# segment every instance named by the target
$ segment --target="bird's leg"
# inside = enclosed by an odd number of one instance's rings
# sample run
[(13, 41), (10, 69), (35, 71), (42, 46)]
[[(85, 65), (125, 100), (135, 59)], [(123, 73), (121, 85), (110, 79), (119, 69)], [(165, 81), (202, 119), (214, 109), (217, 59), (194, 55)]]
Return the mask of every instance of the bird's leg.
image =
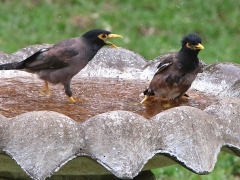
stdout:
[(46, 93), (48, 95), (50, 95), (50, 91), (49, 86), (47, 81), (43, 82), (45, 83)]
[(43, 91), (41, 90), (39, 90), (40, 93), (44, 95), (50, 95), (50, 91), (49, 86), (47, 81), (44, 81), (45, 85), (45, 93), (43, 89)]
[(66, 82), (68, 83), (64, 84), (65, 92), (68, 97), (68, 98), (70, 101), (70, 102), (74, 103), (75, 101), (73, 97), (72, 96), (72, 92), (70, 86), (70, 82)]
[(76, 102), (73, 97), (68, 97), (70, 101), (70, 102), (75, 103)]
[(147, 95), (146, 94), (144, 98), (140, 103), (142, 104), (147, 100), (149, 96)]

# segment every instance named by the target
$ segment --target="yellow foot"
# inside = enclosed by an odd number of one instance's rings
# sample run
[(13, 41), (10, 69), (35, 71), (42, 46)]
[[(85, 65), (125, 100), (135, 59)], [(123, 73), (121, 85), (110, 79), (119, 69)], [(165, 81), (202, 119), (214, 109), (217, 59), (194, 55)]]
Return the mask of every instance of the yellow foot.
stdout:
[(44, 81), (46, 90), (41, 91), (43, 90), (39, 90), (39, 92), (43, 95), (50, 95), (50, 90), (48, 84), (48, 82), (46, 81)]
[(70, 102), (75, 103), (76, 102), (73, 97), (68, 97), (70, 101)]
[(167, 108), (171, 107), (170, 103), (167, 103), (162, 105), (163, 108)]
[(50, 95), (50, 91), (38, 90), (40, 94), (45, 95)]
[(149, 96), (145, 96), (144, 98), (140, 103), (142, 104), (147, 100)]

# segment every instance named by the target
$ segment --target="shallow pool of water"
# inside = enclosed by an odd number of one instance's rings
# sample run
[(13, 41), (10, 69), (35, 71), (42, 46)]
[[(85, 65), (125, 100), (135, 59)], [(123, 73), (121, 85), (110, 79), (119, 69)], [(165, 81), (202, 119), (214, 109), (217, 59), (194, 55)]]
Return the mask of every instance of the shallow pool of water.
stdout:
[(170, 102), (164, 99), (150, 98), (144, 105), (140, 104), (142, 97), (138, 97), (141, 93), (148, 85), (148, 83), (142, 81), (104, 78), (74, 78), (72, 81), (72, 86), (73, 96), (77, 103), (70, 103), (64, 92), (64, 89), (62, 85), (50, 85), (51, 95), (47, 96), (40, 94), (38, 90), (44, 89), (44, 82), (35, 78), (7, 79), (5, 78), (0, 80), (1, 85), (0, 94), (0, 114), (1, 114), (7, 117), (13, 117), (29, 111), (39, 111), (43, 110), (54, 111), (67, 115), (76, 121), (83, 121), (95, 115), (114, 110), (122, 110), (131, 111), (141, 115), (148, 119), (157, 114), (169, 108), (180, 106), (191, 106), (203, 109), (207, 106), (215, 102), (216, 98), (205, 95), (196, 91), (188, 91), (189, 98), (184, 97), (177, 101)]

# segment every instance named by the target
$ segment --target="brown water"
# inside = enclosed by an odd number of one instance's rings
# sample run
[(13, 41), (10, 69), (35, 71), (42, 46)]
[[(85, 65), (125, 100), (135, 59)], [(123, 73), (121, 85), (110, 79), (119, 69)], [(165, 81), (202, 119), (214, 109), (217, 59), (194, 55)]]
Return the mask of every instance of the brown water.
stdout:
[(40, 94), (38, 90), (44, 89), (44, 85), (43, 81), (37, 79), (26, 78), (14, 79), (0, 79), (1, 86), (0, 93), (0, 114), (1, 114), (7, 117), (13, 117), (20, 114), (31, 111), (39, 111), (44, 110), (55, 111), (66, 115), (77, 121), (83, 121), (95, 115), (114, 110), (122, 110), (131, 111), (141, 115), (146, 118), (150, 118), (155, 115), (169, 108), (180, 106), (191, 106), (203, 109), (214, 102), (216, 98), (207, 96), (201, 93), (193, 91), (188, 91), (189, 98), (184, 97), (177, 101), (171, 102), (163, 99), (151, 98), (143, 105), (139, 103), (142, 99), (139, 95), (148, 85), (146, 82), (117, 79), (99, 78), (73, 78), (72, 85), (73, 96), (77, 103), (70, 103), (64, 92), (64, 89), (62, 85), (50, 85), (51, 95), (47, 96)]

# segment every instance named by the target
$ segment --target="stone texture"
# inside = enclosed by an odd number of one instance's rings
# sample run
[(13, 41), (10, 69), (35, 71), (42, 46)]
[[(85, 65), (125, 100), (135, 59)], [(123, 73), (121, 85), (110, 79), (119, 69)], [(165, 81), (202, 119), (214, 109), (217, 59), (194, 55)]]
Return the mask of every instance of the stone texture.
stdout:
[(239, 147), (240, 141), (240, 135), (239, 131), (240, 127), (239, 120), (240, 122), (240, 99), (236, 98), (228, 98), (224, 99), (221, 99), (218, 103), (211, 105), (204, 110), (206, 112), (215, 116), (217, 122), (218, 127), (221, 131), (222, 140), (224, 141), (221, 143), (227, 146), (233, 150), (235, 150), (235, 147), (239, 152), (240, 148), (240, 145)]
[(147, 64), (146, 60), (140, 55), (129, 50), (124, 48), (114, 49), (116, 48), (101, 48), (96, 55), (88, 64), (78, 75), (80, 77), (105, 77), (118, 78), (122, 78), (133, 79), (138, 78), (141, 76), (143, 67)]
[[(222, 146), (234, 147), (239, 149), (240, 144), (239, 140), (238, 125), (239, 114), (237, 110), (240, 106), (240, 101), (230, 101), (217, 105), (212, 105), (206, 108), (205, 112), (196, 108), (184, 106), (173, 108), (165, 111), (148, 120), (134, 113), (125, 111), (113, 111), (97, 115), (82, 123), (78, 123), (61, 114), (47, 111), (26, 113), (1, 123), (1, 151), (11, 156), (21, 167), (30, 176), (35, 179), (44, 179), (59, 169), (64, 164), (77, 156), (86, 156), (90, 157), (98, 162), (115, 175), (120, 178), (132, 178), (136, 176), (147, 162), (150, 159), (157, 153), (165, 154), (174, 159), (180, 164), (199, 174), (206, 174), (212, 171), (216, 162), (218, 154)], [(225, 114), (219, 114), (219, 108), (228, 108)]]
[(240, 83), (239, 77), (240, 79), (240, 65), (238, 64), (228, 62), (224, 62), (222, 63), (218, 63), (212, 64), (208, 66), (204, 69), (204, 72), (199, 74), (196, 79), (192, 84), (192, 88), (198, 90), (207, 94), (211, 94), (216, 96), (225, 97), (240, 97), (240, 93), (239, 89)]
[[(9, 155), (33, 178), (37, 177), (41, 178), (46, 177), (60, 166), (61, 166), (66, 162), (75, 157), (76, 152), (82, 144), (81, 129), (78, 129), (75, 121), (72, 120), (68, 117), (58, 113), (54, 112), (48, 112), (32, 112), (20, 115), (7, 121), (1, 123), (1, 142), (0, 147), (3, 146), (2, 151)], [(75, 138), (79, 140), (75, 142)], [(47, 163), (44, 162), (47, 160)]]
[[(112, 173), (119, 178), (135, 178), (142, 171), (151, 160), (155, 158), (157, 162), (154, 166), (162, 167), (166, 165), (171, 165), (174, 161), (198, 174), (206, 174), (212, 171), (217, 160), (217, 156), (223, 146), (236, 155), (240, 155), (239, 111), (240, 105), (239, 95), (240, 75), (239, 65), (231, 63), (217, 63), (206, 67), (204, 72), (197, 77), (191, 88), (207, 94), (220, 97), (216, 103), (208, 106), (204, 111), (193, 107), (183, 106), (170, 109), (158, 114), (149, 120), (132, 112), (122, 111), (113, 111), (97, 115), (82, 123), (78, 123), (66, 116), (55, 112), (45, 111), (30, 112), (11, 118), (0, 117), (0, 152), (5, 153), (15, 160), (26, 173), (28, 177), (35, 179), (44, 179), (55, 174), (64, 178), (59, 169), (64, 169), (72, 162), (76, 162), (78, 157), (86, 156), (92, 159), (100, 164), (95, 173), (102, 174)], [(153, 75), (157, 65), (165, 55), (156, 58), (152, 61), (146, 62), (142, 56), (123, 48), (118, 50), (111, 48), (103, 48), (78, 76), (85, 76), (92, 77), (96, 76), (122, 78), (135, 78), (149, 81)], [(28, 47), (11, 55), (0, 53), (0, 63), (19, 61), (47, 45), (37, 45)], [(13, 77), (23, 77), (29, 75), (16, 71), (0, 71), (0, 78)], [(73, 163), (75, 168), (80, 170), (86, 168), (79, 163)], [(6, 177), (12, 177), (6, 175), (5, 166), (0, 166), (0, 172), (5, 172)], [(20, 173), (17, 165), (13, 172)], [(165, 157), (165, 165), (160, 161)], [(78, 162), (83, 162), (81, 158)], [(106, 169), (101, 169), (102, 165)]]

